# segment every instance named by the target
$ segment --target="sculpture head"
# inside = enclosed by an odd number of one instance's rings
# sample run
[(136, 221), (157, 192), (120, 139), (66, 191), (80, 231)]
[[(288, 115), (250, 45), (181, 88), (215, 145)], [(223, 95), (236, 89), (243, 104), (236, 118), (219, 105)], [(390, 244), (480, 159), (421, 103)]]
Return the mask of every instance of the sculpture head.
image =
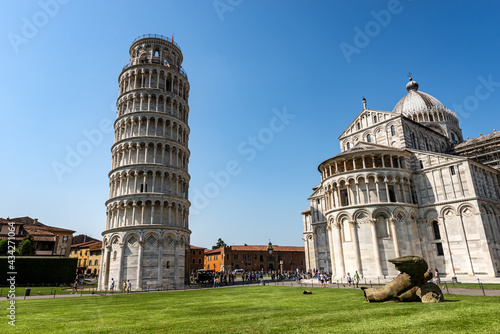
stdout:
[(416, 256), (404, 256), (399, 258), (390, 259), (389, 262), (393, 263), (397, 269), (402, 273), (406, 273), (412, 277), (416, 278), (421, 277), (427, 272), (428, 266), (426, 262), (423, 258)]

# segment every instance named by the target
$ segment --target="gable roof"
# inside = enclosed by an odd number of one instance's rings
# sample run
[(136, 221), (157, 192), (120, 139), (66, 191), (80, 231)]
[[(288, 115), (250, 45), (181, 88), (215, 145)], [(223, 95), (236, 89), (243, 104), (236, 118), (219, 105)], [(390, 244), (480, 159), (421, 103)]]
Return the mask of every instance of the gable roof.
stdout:
[[(394, 118), (401, 117), (401, 115), (392, 113), (393, 112), (370, 109), (363, 109), (346, 128), (338, 138), (340, 140), (345, 137), (359, 132), (363, 132), (367, 130), (367, 129), (374, 128), (385, 122), (387, 122), (393, 120)], [(353, 133), (347, 133), (363, 116), (368, 116), (369, 113), (380, 113), (385, 114), (390, 116), (390, 118), (388, 119), (379, 120), (378, 122), (367, 127), (364, 127), (358, 130), (357, 130)]]

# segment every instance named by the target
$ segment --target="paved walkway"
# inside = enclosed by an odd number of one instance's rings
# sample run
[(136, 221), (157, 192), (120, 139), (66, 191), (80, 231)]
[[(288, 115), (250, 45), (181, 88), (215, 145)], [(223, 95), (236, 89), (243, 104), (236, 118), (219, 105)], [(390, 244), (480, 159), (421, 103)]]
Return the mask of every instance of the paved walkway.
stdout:
[[(483, 289), (476, 289), (456, 288), (450, 287), (452, 282), (445, 282), (448, 284), (448, 288), (444, 287), (442, 289), (444, 293), (460, 295), (475, 295), (500, 296), (500, 289), (485, 289), (483, 294)], [(264, 281), (265, 285), (288, 286), (300, 286), (304, 288), (317, 287), (321, 287), (321, 284), (315, 279), (303, 279), (300, 283), (295, 281), (273, 281), (269, 278), (265, 277)], [(85, 297), (89, 297), (104, 296), (104, 292), (97, 292), (94, 294), (89, 293), (79, 294), (63, 294), (49, 295), (33, 295), (25, 298), (28, 299), (39, 299), (62, 298)], [(239, 286), (258, 286), (260, 282), (253, 282), (249, 284), (240, 280), (231, 285), (220, 287), (223, 288), (227, 288)], [(354, 287), (349, 287), (347, 283), (338, 283), (334, 282), (327, 285), (328, 288), (354, 289)], [(172, 290), (162, 290), (163, 292), (184, 291), (204, 289), (212, 289), (213, 287), (201, 287)], [(116, 292), (111, 295), (108, 291), (105, 296), (114, 295), (125, 295), (121, 292)], [(459, 280), (460, 283), (477, 283), (477, 280), (472, 280), (469, 282)], [(130, 294), (145, 293), (149, 293), (146, 291), (134, 291)], [(25, 296), (16, 296), (14, 300), (23, 300)], [(365, 287), (370, 287), (370, 284), (360, 284), (358, 288)], [(386, 279), (380, 281), (382, 285), (392, 280)], [(1, 297), (0, 301), (9, 300), (7, 297)], [(490, 283), (500, 283), (500, 278), (496, 281)]]

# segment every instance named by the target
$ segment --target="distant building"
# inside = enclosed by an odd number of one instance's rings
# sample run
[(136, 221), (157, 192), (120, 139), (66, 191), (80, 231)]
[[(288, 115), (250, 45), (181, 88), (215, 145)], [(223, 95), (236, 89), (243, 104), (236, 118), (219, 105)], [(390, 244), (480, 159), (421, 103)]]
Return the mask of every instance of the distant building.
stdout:
[(102, 242), (94, 239), (93, 240), (82, 243), (76, 244), (71, 245), (71, 249), (70, 258), (78, 258), (77, 267), (78, 272), (87, 275), (93, 274), (98, 275), (99, 270)]
[(34, 242), (34, 246), (36, 250), (35, 255), (43, 255), (68, 257), (70, 253), (70, 248), (72, 241), (72, 236), (75, 231), (46, 225), (39, 222), (38, 219), (33, 219), (29, 217), (21, 217), (17, 218), (0, 218), (0, 239), (8, 239), (9, 235), (8, 236), (10, 225), (8, 225), (13, 223), (15, 230), (15, 243), (17, 248), (23, 239), (29, 234), (33, 237)]
[(204, 268), (204, 252), (206, 248), (194, 246), (191, 245), (190, 248), (190, 261), (189, 259), (190, 265), (190, 270), (192, 271), (202, 269)]
[(72, 244), (78, 244), (85, 243), (90, 241), (99, 242), (100, 240), (93, 238), (87, 235), (81, 234), (75, 236), (74, 237), (73, 235)]
[(88, 273), (94, 276), (98, 276), (99, 274), (100, 264), (102, 253), (102, 243), (103, 242), (99, 241), (94, 243), (89, 246), (89, 264), (87, 270)]
[(472, 139), (467, 138), (467, 140), (455, 146), (453, 150), (455, 154), (467, 157), (484, 165), (500, 170), (500, 132), (493, 131), (495, 132), (484, 135), (480, 134), (480, 136)]
[(305, 252), (304, 247), (288, 246), (273, 246), (271, 242), (267, 245), (243, 245), (227, 246), (205, 251), (204, 269), (218, 271), (232, 271), (236, 269), (243, 269), (246, 271), (276, 270), (289, 271), (298, 269), (305, 270)]

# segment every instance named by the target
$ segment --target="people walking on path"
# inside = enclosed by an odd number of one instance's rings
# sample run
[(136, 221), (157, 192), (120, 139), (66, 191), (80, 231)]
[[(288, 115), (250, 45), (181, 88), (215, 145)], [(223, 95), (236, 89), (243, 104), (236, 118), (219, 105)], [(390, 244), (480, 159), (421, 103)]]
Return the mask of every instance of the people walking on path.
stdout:
[(78, 292), (78, 280), (75, 280), (72, 287), (72, 295), (73, 293), (77, 294)]
[(347, 276), (348, 287), (351, 287), (352, 279), (349, 272), (348, 271)]
[(110, 290), (109, 288), (110, 292), (113, 292), (114, 291), (115, 283), (114, 279), (112, 278), (111, 277)]
[(357, 289), (359, 286), (359, 275), (357, 271), (356, 271), (354, 275), (354, 279), (356, 286)]

